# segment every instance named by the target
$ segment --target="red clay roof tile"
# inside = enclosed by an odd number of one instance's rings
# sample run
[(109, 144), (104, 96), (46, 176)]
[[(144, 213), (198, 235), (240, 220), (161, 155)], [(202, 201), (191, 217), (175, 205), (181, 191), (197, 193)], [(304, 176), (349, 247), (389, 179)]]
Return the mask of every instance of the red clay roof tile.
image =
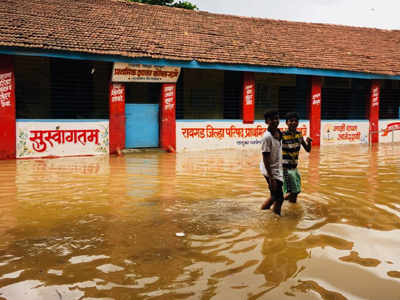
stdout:
[(349, 71), (393, 75), (400, 75), (400, 31), (321, 24), (317, 24), (222, 15), (196, 11), (111, 0), (33, 0), (29, 1), (17, 0), (3, 0), (0, 9), (0, 46), (46, 49), (121, 56), (137, 58), (151, 58), (227, 64), (240, 64), (264, 66), (308, 68)]

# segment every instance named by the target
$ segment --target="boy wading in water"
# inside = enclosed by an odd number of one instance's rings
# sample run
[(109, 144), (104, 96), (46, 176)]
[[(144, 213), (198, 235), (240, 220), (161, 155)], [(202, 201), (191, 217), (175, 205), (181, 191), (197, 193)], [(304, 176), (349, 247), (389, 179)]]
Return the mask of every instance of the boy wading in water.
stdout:
[(275, 110), (267, 110), (264, 115), (265, 121), (268, 127), (266, 132), (261, 141), (262, 143), (261, 149), (262, 153), (262, 159), (260, 163), (260, 168), (269, 186), (270, 193), (270, 197), (265, 201), (261, 207), (261, 209), (268, 209), (273, 205), (274, 205), (273, 209), (274, 213), (280, 215), (283, 201), (283, 190), (282, 192), (283, 180), (282, 157), (281, 142), (282, 134), (278, 128), (279, 122), (279, 113)]
[(285, 200), (288, 200), (293, 203), (296, 203), (298, 194), (301, 192), (301, 179), (300, 174), (297, 169), (299, 153), (301, 146), (308, 152), (310, 152), (312, 139), (308, 137), (305, 142), (301, 132), (297, 131), (297, 129), (299, 122), (299, 115), (295, 112), (288, 112), (285, 117), (288, 130), (282, 133), (282, 139), (283, 168), (284, 180), (283, 188), (285, 193)]

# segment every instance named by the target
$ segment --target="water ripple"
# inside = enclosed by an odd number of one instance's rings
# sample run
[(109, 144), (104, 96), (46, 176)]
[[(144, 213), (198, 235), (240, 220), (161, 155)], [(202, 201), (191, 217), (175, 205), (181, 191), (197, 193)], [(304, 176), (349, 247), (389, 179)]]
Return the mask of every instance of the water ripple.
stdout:
[(293, 299), (397, 299), (400, 282), (400, 260), (398, 254), (400, 243), (400, 148), (398, 143), (371, 148), (366, 145), (348, 145), (316, 148), (309, 154), (301, 152), (299, 168), (303, 183), (297, 204), (284, 203), (281, 217), (259, 208), (269, 194), (266, 182), (257, 169), (260, 155), (256, 150), (223, 150), (193, 153), (139, 153), (118, 157), (91, 157), (6, 161), (1, 161), (0, 213), (0, 298), (13, 299)]

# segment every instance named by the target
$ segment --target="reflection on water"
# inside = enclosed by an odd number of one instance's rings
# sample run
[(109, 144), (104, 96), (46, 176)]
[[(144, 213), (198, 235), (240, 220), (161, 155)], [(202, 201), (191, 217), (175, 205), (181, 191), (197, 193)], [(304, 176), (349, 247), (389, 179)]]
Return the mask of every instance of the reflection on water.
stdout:
[(267, 195), (267, 185), (258, 170), (259, 152), (254, 150), (177, 153), (137, 153), (119, 157), (106, 156), (8, 161), (0, 161), (0, 299), (294, 299), (399, 299), (400, 293), (400, 184), (400, 144), (389, 144), (371, 148), (365, 145), (333, 146), (314, 150), (309, 154), (301, 153), (300, 170), (303, 177), (303, 190), (297, 204), (284, 203), (281, 219), (269, 211), (261, 211), (259, 207)]

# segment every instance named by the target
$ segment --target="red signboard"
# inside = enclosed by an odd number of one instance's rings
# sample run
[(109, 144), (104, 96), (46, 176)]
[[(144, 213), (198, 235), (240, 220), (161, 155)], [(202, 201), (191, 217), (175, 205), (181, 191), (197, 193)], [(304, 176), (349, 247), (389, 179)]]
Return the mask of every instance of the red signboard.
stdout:
[(243, 112), (243, 123), (250, 123), (250, 124), (254, 122), (255, 100), (255, 84), (254, 73), (249, 72), (245, 72), (244, 74), (243, 83), (243, 104), (242, 108)]
[(15, 96), (15, 87), (14, 74), (13, 61), (11, 56), (6, 56), (0, 55), (0, 137), (1, 141), (0, 146), (0, 159), (8, 159), (16, 157), (16, 129)]
[(379, 141), (379, 108), (380, 88), (379, 84), (377, 81), (373, 81), (371, 87), (370, 103), (369, 108), (369, 131), (370, 143), (378, 143)]
[(160, 142), (161, 148), (171, 152), (176, 150), (176, 84), (162, 84), (161, 107)]
[(109, 139), (109, 149), (110, 153), (115, 153), (120, 151), (125, 148), (125, 86), (122, 84), (110, 84), (109, 105), (110, 109), (109, 132), (110, 141)]
[(313, 140), (312, 145), (320, 145), (321, 122), (321, 103), (322, 99), (321, 94), (321, 89), (322, 83), (320, 77), (312, 77), (311, 91), (310, 104), (310, 117), (309, 115), (310, 123), (310, 136)]

